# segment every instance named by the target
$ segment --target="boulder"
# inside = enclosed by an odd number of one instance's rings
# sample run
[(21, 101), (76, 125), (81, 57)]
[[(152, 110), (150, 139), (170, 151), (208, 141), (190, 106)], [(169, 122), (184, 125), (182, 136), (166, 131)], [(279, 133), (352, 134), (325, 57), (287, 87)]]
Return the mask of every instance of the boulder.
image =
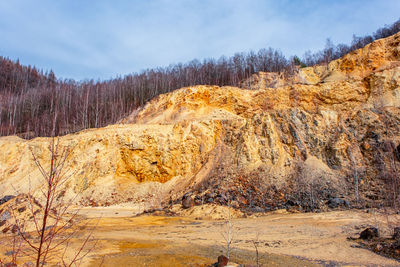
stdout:
[(395, 226), (394, 231), (392, 238), (396, 240), (400, 240), (400, 227), (396, 227)]
[(18, 232), (19, 231), (19, 227), (17, 225), (13, 225), (11, 228), (11, 232), (14, 234)]
[(220, 255), (218, 258), (218, 263), (217, 267), (222, 267), (227, 266), (227, 265), (229, 261), (229, 259), (225, 256), (224, 255)]
[(381, 252), (383, 249), (384, 248), (382, 244), (378, 243), (374, 249), (376, 252)]
[(395, 154), (398, 161), (400, 161), (400, 144), (396, 147), (395, 152)]
[(196, 195), (194, 199), (194, 204), (197, 205), (201, 205), (203, 203), (203, 199), (199, 196)]
[(16, 197), (12, 195), (7, 195), (5, 196), (4, 197), (0, 199), (0, 205), (4, 204), (5, 203), (14, 198)]
[(238, 202), (235, 200), (231, 202), (231, 206), (236, 209), (238, 209), (240, 207)]
[(23, 212), (27, 209), (26, 208), (24, 205), (23, 207), (21, 207), (17, 209), (19, 213)]
[(194, 201), (191, 195), (185, 195), (182, 200), (182, 206), (185, 210), (186, 209), (190, 208), (194, 206)]
[(379, 237), (379, 233), (377, 228), (372, 227), (368, 227), (370, 228), (367, 228), (360, 233), (360, 239), (367, 240), (373, 239)]
[(343, 207), (349, 208), (350, 206), (349, 202), (346, 200), (339, 198), (332, 198), (328, 200), (326, 204), (327, 204), (329, 208), (334, 209), (332, 208)]
[(264, 212), (266, 211), (262, 208), (258, 206), (254, 206), (250, 208), (250, 211), (255, 213), (259, 213)]

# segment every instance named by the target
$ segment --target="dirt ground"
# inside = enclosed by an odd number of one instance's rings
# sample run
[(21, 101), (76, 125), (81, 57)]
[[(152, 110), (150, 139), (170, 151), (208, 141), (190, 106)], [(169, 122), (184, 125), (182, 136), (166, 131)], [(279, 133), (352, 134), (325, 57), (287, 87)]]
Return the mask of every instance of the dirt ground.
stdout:
[[(383, 234), (389, 235), (388, 224), (393, 227), (395, 223), (400, 221), (399, 215), (386, 216), (382, 213), (363, 210), (348, 210), (320, 213), (289, 213), (285, 211), (279, 211), (258, 216), (249, 216), (245, 218), (232, 218), (232, 225), (233, 240), (231, 254), (231, 260), (239, 264), (250, 264), (255, 265), (256, 260), (255, 243), (259, 251), (259, 260), (263, 266), (399, 266), (399, 262), (378, 255), (368, 250), (360, 248), (354, 241), (347, 240), (347, 237), (356, 235), (367, 226), (377, 226), (383, 230)], [(95, 242), (91, 242), (88, 246), (93, 248), (83, 261), (81, 266), (206, 266), (216, 261), (217, 256), (225, 253), (227, 227), (226, 220), (204, 219), (209, 217), (208, 211), (204, 213), (204, 218), (198, 217), (174, 217), (150, 215), (129, 216), (129, 209), (124, 207), (119, 210), (115, 208), (112, 212), (108, 209), (104, 211), (101, 208), (82, 210), (80, 215), (89, 214), (76, 227), (80, 228), (72, 243), (78, 244), (83, 241), (87, 232), (92, 229)]]
[[(310, 266), (316, 264), (332, 266), (399, 266), (399, 262), (378, 255), (365, 249), (359, 248), (355, 242), (347, 240), (347, 237), (356, 235), (365, 227), (378, 225), (384, 235), (390, 235), (387, 225), (391, 226), (400, 221), (398, 215), (386, 216), (382, 213), (353, 210), (320, 213), (289, 213), (283, 211), (244, 218), (232, 218), (233, 241), (231, 255), (232, 260), (237, 263), (254, 264), (256, 256), (254, 242), (256, 242), (260, 254), (259, 258), (265, 266)], [(213, 263), (218, 255), (225, 254), (225, 238), (227, 231), (226, 220), (213, 220), (189, 217), (170, 217), (147, 215), (136, 217), (104, 217), (96, 222), (95, 239), (99, 240), (95, 255), (84, 265), (95, 266), (102, 262), (106, 266), (117, 266), (122, 264), (126, 266), (195, 266)], [(205, 217), (210, 216), (204, 212)]]

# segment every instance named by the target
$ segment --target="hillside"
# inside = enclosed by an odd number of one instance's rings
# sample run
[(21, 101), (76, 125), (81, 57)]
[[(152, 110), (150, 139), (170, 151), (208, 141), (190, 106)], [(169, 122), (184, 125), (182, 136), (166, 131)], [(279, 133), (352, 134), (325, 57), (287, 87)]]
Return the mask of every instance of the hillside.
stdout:
[[(196, 59), (186, 62), (171, 64), (166, 67), (152, 68), (105, 80), (88, 79), (79, 81), (72, 79), (62, 79), (54, 74), (52, 70), (43, 71), (34, 66), (25, 66), (20, 64), (19, 60), (13, 60), (0, 56), (0, 136), (8, 136), (15, 135), (28, 139), (51, 136), (53, 128), (51, 117), (57, 112), (56, 135), (64, 135), (91, 128), (98, 128), (113, 124), (129, 115), (133, 110), (142, 107), (153, 98), (180, 88), (197, 85), (231, 86), (245, 88), (251, 88), (252, 76), (260, 72), (269, 72), (268, 80), (275, 83), (267, 86), (281, 86), (283, 80), (288, 80), (298, 66), (314, 66), (318, 64), (326, 64), (373, 42), (400, 32), (400, 19), (391, 24), (380, 28), (370, 35), (360, 36), (353, 35), (351, 43), (347, 44), (340, 43), (335, 45), (328, 39), (324, 48), (320, 51), (306, 52), (301, 59), (297, 56), (287, 57), (279, 49), (263, 48), (257, 51), (241, 52), (228, 56), (222, 56), (218, 58)], [(276, 80), (284, 72), (286, 77)]]
[[(226, 204), (230, 199), (234, 206), (241, 209), (266, 210), (284, 206), (296, 206), (304, 210), (322, 209), (330, 198), (340, 197), (354, 205), (395, 204), (399, 193), (400, 129), (400, 33), (376, 41), (326, 65), (296, 69), (292, 76), (274, 73), (261, 73), (254, 75), (246, 82), (254, 91), (233, 87), (201, 86), (186, 87), (157, 97), (115, 125), (97, 129), (91, 129), (59, 137), (60, 149), (71, 148), (64, 170), (72, 176), (65, 186), (65, 195), (72, 197), (78, 193), (75, 202), (82, 205), (105, 206), (122, 203), (150, 208), (180, 200), (189, 191), (197, 203), (210, 202)], [(14, 136), (0, 137), (0, 196), (20, 193), (37, 192), (41, 185), (40, 173), (33, 160), (32, 153), (46, 167), (49, 163), (49, 138), (43, 137), (27, 140)], [(358, 185), (359, 202), (355, 194)]]

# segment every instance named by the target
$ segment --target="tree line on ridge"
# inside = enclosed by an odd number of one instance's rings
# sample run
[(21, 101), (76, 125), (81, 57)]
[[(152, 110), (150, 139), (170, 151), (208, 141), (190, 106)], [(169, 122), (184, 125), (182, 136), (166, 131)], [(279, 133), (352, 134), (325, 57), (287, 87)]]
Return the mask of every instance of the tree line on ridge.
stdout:
[(18, 60), (14, 61), (0, 56), (0, 136), (13, 135), (18, 135), (25, 138), (31, 138), (39, 136), (50, 136), (52, 129), (52, 119), (57, 112), (56, 135), (62, 135), (88, 128), (102, 127), (116, 122), (158, 95), (169, 92), (182, 87), (197, 85), (240, 86), (243, 80), (258, 72), (285, 72), (290, 73), (295, 65), (302, 67), (327, 63), (357, 49), (361, 48), (377, 39), (388, 37), (400, 31), (400, 19), (394, 23), (378, 29), (374, 34), (361, 37), (354, 36), (351, 45), (343, 44), (334, 45), (328, 38), (324, 49), (314, 53), (307, 51), (301, 59), (296, 56), (287, 59), (279, 50), (271, 48), (247, 52), (237, 53), (230, 57), (223, 56), (218, 59), (193, 60), (187, 63), (180, 63), (161, 68), (154, 68), (104, 81), (85, 80), (80, 82), (70, 79), (57, 79), (53, 71), (45, 72), (34, 67), (21, 65)]

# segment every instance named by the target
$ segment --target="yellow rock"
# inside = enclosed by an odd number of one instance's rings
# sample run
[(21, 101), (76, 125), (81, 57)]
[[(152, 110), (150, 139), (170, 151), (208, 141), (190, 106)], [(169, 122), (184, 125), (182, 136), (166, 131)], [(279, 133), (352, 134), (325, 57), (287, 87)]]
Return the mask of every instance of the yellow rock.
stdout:
[[(366, 176), (373, 177), (379, 171), (373, 164), (373, 147), (385, 140), (397, 146), (400, 140), (399, 132), (400, 82), (400, 33), (370, 44), (324, 66), (319, 66), (297, 69), (291, 78), (275, 73), (261, 73), (242, 83), (253, 90), (230, 87), (206, 86), (192, 86), (159, 96), (115, 125), (97, 129), (91, 129), (57, 138), (60, 152), (66, 149), (71, 149), (64, 170), (69, 179), (64, 185), (68, 196), (78, 195), (76, 201), (87, 205), (93, 202), (99, 205), (105, 205), (130, 201), (138, 203), (152, 199), (164, 201), (177, 197), (212, 177), (229, 177), (259, 169), (265, 183), (275, 184), (278, 188), (289, 184), (298, 163), (302, 165), (311, 181), (319, 177), (331, 177), (332, 185), (339, 187), (354, 165), (364, 166)], [(0, 138), (0, 195), (31, 192), (37, 192), (44, 182), (33, 158), (33, 154), (46, 170), (49, 166), (50, 138), (38, 138), (26, 140), (11, 136)], [(348, 151), (355, 155), (356, 162), (351, 162)]]

